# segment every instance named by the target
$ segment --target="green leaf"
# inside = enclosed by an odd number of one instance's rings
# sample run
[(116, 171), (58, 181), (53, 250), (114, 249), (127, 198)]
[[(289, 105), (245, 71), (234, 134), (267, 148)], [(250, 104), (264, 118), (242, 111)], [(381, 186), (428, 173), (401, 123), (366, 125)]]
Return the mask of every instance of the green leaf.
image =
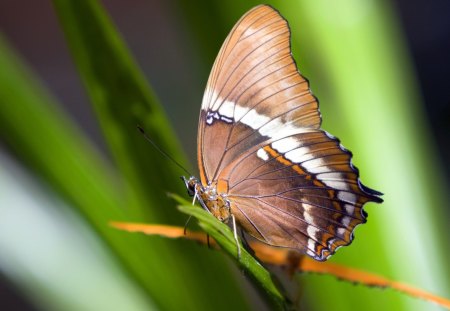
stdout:
[(117, 174), (105, 161), (65, 114), (59, 108), (55, 101), (29, 70), (8, 46), (0, 35), (0, 136), (11, 152), (15, 153), (20, 159), (50, 186), (87, 220), (93, 229), (108, 246), (110, 251), (122, 265), (130, 278), (145, 288), (145, 279), (153, 277), (145, 263), (140, 259), (149, 256), (148, 243), (141, 238), (126, 238), (108, 226), (110, 219), (122, 219), (128, 217), (122, 208), (120, 190), (117, 184), (119, 180)]
[(199, 222), (200, 227), (216, 241), (225, 252), (237, 261), (239, 265), (247, 272), (249, 273), (255, 282), (265, 293), (275, 307), (282, 309), (286, 306), (284, 297), (282, 296), (273, 282), (270, 274), (253, 256), (248, 253), (244, 247), (240, 244), (241, 253), (240, 257), (237, 256), (237, 247), (233, 233), (229, 227), (223, 223), (217, 220), (214, 216), (202, 209), (189, 203), (189, 202), (176, 195), (172, 195), (170, 196), (181, 204), (177, 207), (182, 212), (195, 217)]
[[(186, 163), (178, 142), (162, 109), (107, 15), (97, 1), (77, 1), (55, 0), (54, 4), (75, 62), (95, 109), (116, 166), (125, 180), (123, 187), (125, 195), (123, 205), (127, 212), (128, 219), (111, 219), (170, 223), (185, 222), (164, 193), (168, 191), (185, 192), (183, 184), (178, 177), (180, 172), (151, 146), (135, 129), (139, 123), (159, 146), (175, 157), (178, 162)], [(185, 244), (168, 244), (162, 239), (148, 239), (148, 245), (141, 250), (146, 254), (139, 259), (146, 264), (147, 274), (140, 277), (150, 295), (162, 309), (174, 310), (181, 309), (197, 310), (239, 308), (247, 308), (245, 299), (224, 260), (192, 248)], [(178, 299), (172, 299), (175, 291)], [(219, 304), (216, 302), (226, 299)]]
[[(182, 173), (145, 140), (137, 130), (137, 125), (142, 126), (155, 143), (187, 167), (187, 163), (179, 144), (162, 108), (158, 102), (154, 93), (147, 83), (142, 73), (130, 55), (122, 39), (114, 27), (111, 21), (97, 1), (81, 1), (53, 0), (54, 4), (74, 60), (86, 89), (90, 97), (116, 165), (126, 178), (129, 186), (127, 208), (137, 211), (142, 218), (153, 221), (173, 222), (177, 218), (181, 221), (180, 215), (172, 206), (167, 197), (160, 194), (169, 191), (178, 192), (186, 190), (177, 177)], [(148, 206), (156, 206), (150, 210)]]

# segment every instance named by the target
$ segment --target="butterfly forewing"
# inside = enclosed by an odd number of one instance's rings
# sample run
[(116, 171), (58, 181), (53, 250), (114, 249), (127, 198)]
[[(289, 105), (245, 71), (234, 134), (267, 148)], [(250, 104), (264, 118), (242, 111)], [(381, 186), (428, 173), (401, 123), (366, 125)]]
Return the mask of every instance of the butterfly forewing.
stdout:
[(218, 194), (224, 194), (230, 203), (231, 211), (240, 226), (250, 235), (270, 245), (298, 249), (318, 260), (325, 260), (339, 247), (351, 243), (355, 226), (366, 221), (363, 206), (368, 201), (380, 202), (379, 193), (360, 184), (358, 170), (351, 164), (351, 153), (344, 148), (337, 139), (319, 128), (321, 119), (317, 101), (310, 91), (308, 82), (298, 71), (290, 51), (290, 32), (287, 22), (270, 6), (262, 5), (251, 10), (240, 19), (225, 41), (214, 64), (206, 89), (200, 115), (198, 139), (198, 156), (202, 185), (216, 185)]
[(198, 145), (199, 163), (203, 183), (209, 182), (217, 178), (220, 171), (249, 148), (275, 135), (282, 124), (290, 124), (286, 130), (300, 126), (318, 128), (320, 124), (320, 116), (316, 99), (310, 92), (308, 82), (299, 74), (290, 50), (290, 32), (286, 21), (275, 10), (268, 6), (258, 6), (243, 16), (233, 29), (225, 41), (214, 64), (205, 92), (199, 123)]

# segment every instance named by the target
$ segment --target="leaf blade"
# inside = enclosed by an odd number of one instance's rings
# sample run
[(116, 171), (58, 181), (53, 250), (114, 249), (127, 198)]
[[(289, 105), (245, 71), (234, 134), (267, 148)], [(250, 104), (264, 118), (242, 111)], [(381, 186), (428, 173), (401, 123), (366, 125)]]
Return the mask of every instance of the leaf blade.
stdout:
[[(155, 221), (167, 223), (182, 222), (182, 217), (163, 193), (167, 191), (185, 191), (181, 182), (174, 182), (179, 172), (151, 147), (135, 129), (139, 123), (158, 145), (182, 163), (186, 163), (183, 154), (161, 107), (110, 20), (97, 1), (76, 1), (54, 0), (54, 4), (78, 69), (93, 104), (115, 163), (125, 180), (125, 204), (130, 217), (142, 221)], [(152, 296), (161, 307), (169, 309), (184, 309), (237, 308), (247, 308), (247, 302), (238, 287), (232, 274), (228, 273), (226, 263), (220, 259), (211, 260), (209, 254), (201, 253), (184, 245), (168, 245), (163, 241), (155, 239), (148, 239), (149, 251), (144, 257), (148, 268), (154, 275), (144, 281)], [(218, 298), (225, 295), (233, 298), (217, 306)], [(188, 278), (190, 285), (187, 289), (181, 285)], [(173, 299), (171, 294), (175, 289), (178, 293), (178, 299)], [(211, 289), (210, 283), (217, 284)]]

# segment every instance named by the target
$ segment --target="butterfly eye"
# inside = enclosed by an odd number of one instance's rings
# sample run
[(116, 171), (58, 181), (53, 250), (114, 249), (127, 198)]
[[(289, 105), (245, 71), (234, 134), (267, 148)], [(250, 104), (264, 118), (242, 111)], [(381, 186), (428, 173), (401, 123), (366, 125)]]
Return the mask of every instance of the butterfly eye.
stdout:
[(187, 189), (188, 195), (192, 197), (195, 195), (195, 189), (196, 181), (195, 179), (191, 177), (189, 180), (187, 179), (183, 176), (181, 176), (181, 178), (185, 184), (185, 185)]

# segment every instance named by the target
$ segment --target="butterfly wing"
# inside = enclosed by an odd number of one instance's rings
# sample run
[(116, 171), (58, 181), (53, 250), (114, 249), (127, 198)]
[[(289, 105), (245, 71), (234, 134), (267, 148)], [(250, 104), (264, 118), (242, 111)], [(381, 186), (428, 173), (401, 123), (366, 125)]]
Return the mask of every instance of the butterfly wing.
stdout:
[(301, 250), (317, 260), (325, 260), (336, 251), (338, 247), (350, 244), (353, 238), (353, 231), (356, 226), (366, 222), (366, 215), (362, 206), (369, 201), (380, 202), (379, 193), (362, 185), (358, 177), (358, 171), (351, 163), (351, 153), (342, 146), (338, 139), (321, 130), (299, 128), (296, 134), (272, 139), (249, 150), (221, 172), (218, 183), (222, 189), (226, 189), (231, 205), (231, 210), (240, 225), (247, 233), (268, 244), (281, 247), (287, 247)]
[(321, 119), (316, 98), (310, 93), (308, 81), (299, 74), (295, 63), (291, 55), (289, 26), (276, 10), (266, 5), (260, 5), (251, 10), (239, 20), (225, 41), (213, 66), (205, 91), (200, 116), (198, 134), (198, 157), (201, 180), (203, 184), (216, 180), (220, 171), (250, 147), (268, 139), (276, 133), (280, 125), (289, 124), (294, 128), (299, 125), (303, 127), (319, 128)]
[(380, 202), (379, 193), (360, 184), (358, 171), (351, 163), (351, 153), (341, 146), (338, 140), (320, 129), (321, 119), (317, 101), (310, 91), (308, 82), (298, 71), (290, 51), (290, 32), (287, 22), (270, 6), (262, 5), (251, 10), (240, 19), (225, 41), (214, 64), (205, 92), (200, 115), (198, 139), (198, 156), (201, 179), (203, 186), (216, 181), (218, 193), (227, 194), (231, 205), (231, 211), (240, 225), (247, 233), (270, 245), (298, 249), (318, 260), (325, 260), (339, 247), (351, 243), (355, 226), (366, 221), (363, 206), (368, 201)]

